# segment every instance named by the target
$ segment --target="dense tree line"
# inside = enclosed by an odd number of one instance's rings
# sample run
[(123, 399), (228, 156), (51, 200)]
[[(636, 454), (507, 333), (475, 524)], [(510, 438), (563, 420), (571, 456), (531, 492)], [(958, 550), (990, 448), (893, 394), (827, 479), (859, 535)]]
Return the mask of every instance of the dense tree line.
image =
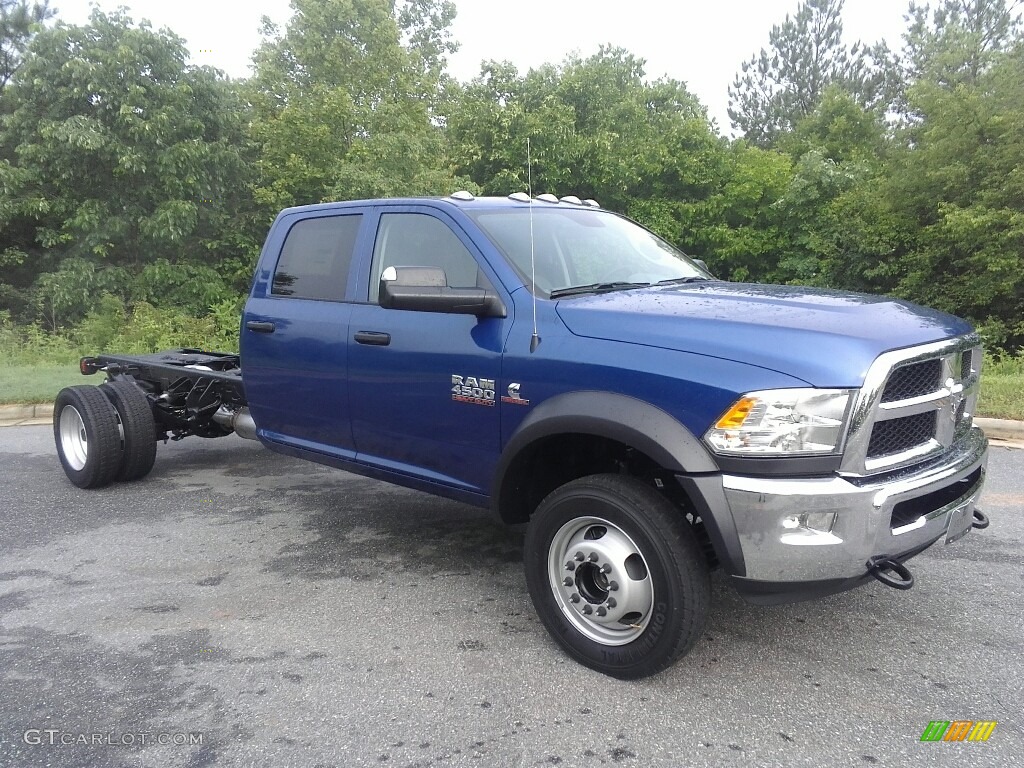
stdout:
[(508, 62), (485, 61), (476, 79), (460, 84), (446, 73), (454, 8), (449, 0), (292, 0), (293, 17), (283, 29), (266, 22), (251, 79), (233, 80), (212, 69), (190, 65), (184, 40), (124, 15), (96, 10), (84, 27), (51, 21), (48, 4), (0, 0), (0, 309), (11, 320), (60, 332), (83, 321), (104, 296), (196, 315), (232, 316), (270, 221), (281, 207), (327, 200), (397, 195), (439, 195), (463, 188), (489, 195), (526, 188), (526, 140), (532, 142), (534, 190), (592, 197), (639, 220), (730, 279), (809, 284), (902, 296), (969, 317), (999, 349), (1018, 349), (1024, 342), (1024, 44), (1014, 0), (940, 0), (935, 7), (910, 4), (901, 49), (843, 41), (841, 0), (807, 0), (769, 33), (767, 47), (742, 64), (730, 91), (730, 116), (740, 138), (723, 138), (685, 82), (647, 78), (642, 58), (612, 46), (522, 73)]

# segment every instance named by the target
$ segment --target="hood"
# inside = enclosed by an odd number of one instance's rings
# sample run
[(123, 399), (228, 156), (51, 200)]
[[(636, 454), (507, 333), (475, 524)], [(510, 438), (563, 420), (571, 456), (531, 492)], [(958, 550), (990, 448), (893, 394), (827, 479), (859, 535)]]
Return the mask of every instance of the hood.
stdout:
[(574, 335), (659, 347), (748, 363), (792, 376), (818, 387), (860, 387), (870, 363), (882, 352), (945, 339), (971, 332), (971, 325), (950, 315), (891, 298), (811, 288), (732, 283), (714, 281), (580, 296), (558, 300), (556, 311)]

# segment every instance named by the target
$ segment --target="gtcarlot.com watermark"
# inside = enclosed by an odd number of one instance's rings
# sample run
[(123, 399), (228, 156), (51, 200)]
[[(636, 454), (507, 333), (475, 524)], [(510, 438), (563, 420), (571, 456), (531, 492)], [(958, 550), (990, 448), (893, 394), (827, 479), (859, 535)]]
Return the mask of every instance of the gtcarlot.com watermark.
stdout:
[(58, 729), (28, 729), (23, 734), (23, 743), (33, 746), (117, 746), (126, 747), (152, 745), (192, 746), (203, 744), (204, 733), (198, 732), (91, 732), (69, 732)]

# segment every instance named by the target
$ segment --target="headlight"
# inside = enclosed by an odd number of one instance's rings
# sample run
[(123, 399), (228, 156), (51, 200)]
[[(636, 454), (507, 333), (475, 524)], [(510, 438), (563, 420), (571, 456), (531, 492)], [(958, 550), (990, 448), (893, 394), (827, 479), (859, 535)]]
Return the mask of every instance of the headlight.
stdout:
[(844, 435), (845, 418), (851, 395), (851, 390), (825, 390), (808, 388), (760, 391), (746, 394), (725, 412), (705, 435), (705, 440), (716, 453), (731, 455), (812, 455), (831, 454), (839, 451)]

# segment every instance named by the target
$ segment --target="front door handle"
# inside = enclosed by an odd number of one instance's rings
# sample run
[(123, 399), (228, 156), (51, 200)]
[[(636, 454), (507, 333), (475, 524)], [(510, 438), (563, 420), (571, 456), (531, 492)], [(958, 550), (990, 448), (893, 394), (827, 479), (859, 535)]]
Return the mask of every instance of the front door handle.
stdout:
[(386, 346), (390, 344), (391, 338), (390, 334), (381, 332), (360, 331), (355, 333), (354, 338), (356, 342), (365, 345)]
[(273, 333), (275, 330), (275, 325), (273, 322), (253, 321), (246, 321), (246, 328), (249, 330), (260, 333)]

